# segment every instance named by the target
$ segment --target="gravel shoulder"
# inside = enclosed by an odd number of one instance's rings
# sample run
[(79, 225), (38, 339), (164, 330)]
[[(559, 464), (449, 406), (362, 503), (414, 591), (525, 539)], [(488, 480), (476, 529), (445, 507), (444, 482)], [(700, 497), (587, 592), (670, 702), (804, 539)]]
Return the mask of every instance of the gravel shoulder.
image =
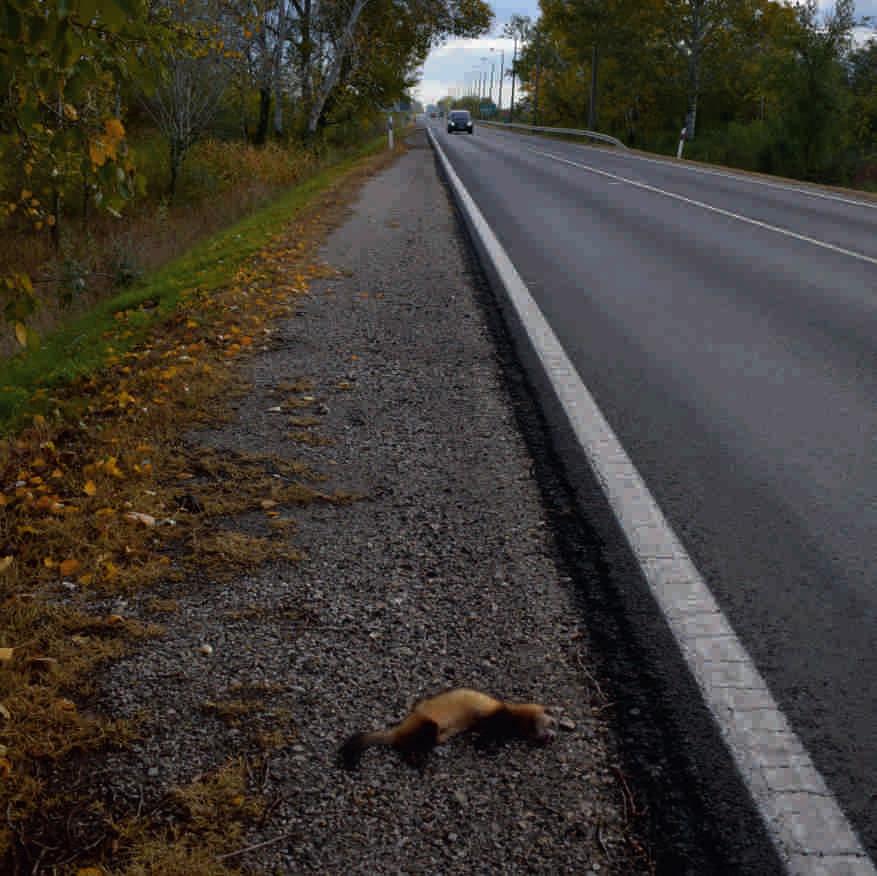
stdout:
[[(131, 751), (110, 753), (100, 772), (109, 796), (141, 803), (253, 749), (255, 733), (283, 735), (251, 780), (269, 803), (230, 863), (250, 873), (646, 873), (650, 867), (634, 834), (606, 705), (592, 676), (588, 637), (553, 540), (530, 458), (503, 380), (466, 248), (424, 135), (419, 131), (398, 161), (366, 185), (346, 222), (329, 236), (320, 256), (338, 273), (313, 283), (296, 316), (277, 326), (271, 347), (247, 362), (251, 392), (236, 402), (232, 421), (197, 437), (210, 447), (302, 461), (325, 478), (319, 489), (358, 494), (355, 502), (275, 510), (294, 521), (289, 545), (305, 555), (299, 563), (267, 565), (230, 584), (205, 581), (174, 588), (175, 609), (162, 618), (164, 636), (110, 668), (101, 685), (101, 703), (119, 717), (146, 715), (142, 737)], [(538, 750), (515, 744), (484, 754), (463, 737), (435, 751), (423, 772), (404, 766), (390, 751), (369, 751), (358, 772), (347, 774), (335, 767), (335, 749), (347, 734), (395, 722), (418, 699), (456, 685), (476, 687), (508, 699), (538, 700), (563, 708), (564, 726), (554, 744)], [(127, 604), (128, 615), (143, 611), (154, 593)], [(258, 533), (264, 519), (236, 520), (238, 526)], [(230, 702), (242, 704), (229, 721)]]

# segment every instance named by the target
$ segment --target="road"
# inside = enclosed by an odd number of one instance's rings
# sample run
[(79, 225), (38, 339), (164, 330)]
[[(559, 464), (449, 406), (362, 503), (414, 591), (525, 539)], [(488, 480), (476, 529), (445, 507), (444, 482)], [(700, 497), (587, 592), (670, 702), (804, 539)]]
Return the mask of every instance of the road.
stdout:
[(877, 858), (877, 585), (874, 560), (877, 532), (877, 201), (786, 184), (476, 126), (475, 136), (451, 135), (434, 126), (442, 148), (506, 251), (721, 606), (870, 853)]

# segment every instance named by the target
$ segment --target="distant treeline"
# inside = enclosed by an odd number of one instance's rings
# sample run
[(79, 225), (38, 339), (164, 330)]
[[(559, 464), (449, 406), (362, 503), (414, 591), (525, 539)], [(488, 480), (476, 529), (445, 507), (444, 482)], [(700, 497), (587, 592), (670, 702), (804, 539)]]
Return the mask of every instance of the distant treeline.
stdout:
[(793, 5), (773, 0), (540, 0), (542, 15), (535, 27), (525, 18), (513, 18), (508, 31), (524, 44), (515, 68), (523, 84), (516, 112), (517, 118), (546, 125), (585, 127), (612, 134), (631, 146), (674, 153), (683, 128), (687, 129), (686, 156), (815, 181), (877, 187), (877, 42), (853, 43), (854, 30), (861, 35), (852, 0), (839, 0), (831, 12), (822, 16), (813, 0)]

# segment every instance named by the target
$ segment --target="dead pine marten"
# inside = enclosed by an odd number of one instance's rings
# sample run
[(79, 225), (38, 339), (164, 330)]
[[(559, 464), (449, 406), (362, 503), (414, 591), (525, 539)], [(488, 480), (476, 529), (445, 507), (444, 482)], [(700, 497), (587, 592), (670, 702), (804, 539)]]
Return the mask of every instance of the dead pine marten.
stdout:
[(339, 762), (349, 771), (358, 765), (362, 752), (368, 747), (380, 745), (391, 746), (409, 763), (420, 763), (431, 750), (459, 733), (471, 730), (477, 732), (483, 742), (499, 742), (516, 737), (543, 745), (554, 737), (555, 719), (548, 714), (544, 706), (538, 704), (505, 702), (475, 690), (462, 688), (448, 691), (418, 703), (407, 717), (396, 726), (386, 730), (358, 733), (348, 738), (339, 751)]

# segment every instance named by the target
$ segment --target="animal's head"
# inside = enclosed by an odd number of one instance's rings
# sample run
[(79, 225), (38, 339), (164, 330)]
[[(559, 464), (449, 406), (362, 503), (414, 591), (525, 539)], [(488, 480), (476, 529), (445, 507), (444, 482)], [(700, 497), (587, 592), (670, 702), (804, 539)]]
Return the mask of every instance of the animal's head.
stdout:
[(539, 704), (525, 704), (520, 706), (517, 715), (522, 736), (537, 744), (548, 744), (555, 736), (556, 719), (550, 715), (546, 707)]

